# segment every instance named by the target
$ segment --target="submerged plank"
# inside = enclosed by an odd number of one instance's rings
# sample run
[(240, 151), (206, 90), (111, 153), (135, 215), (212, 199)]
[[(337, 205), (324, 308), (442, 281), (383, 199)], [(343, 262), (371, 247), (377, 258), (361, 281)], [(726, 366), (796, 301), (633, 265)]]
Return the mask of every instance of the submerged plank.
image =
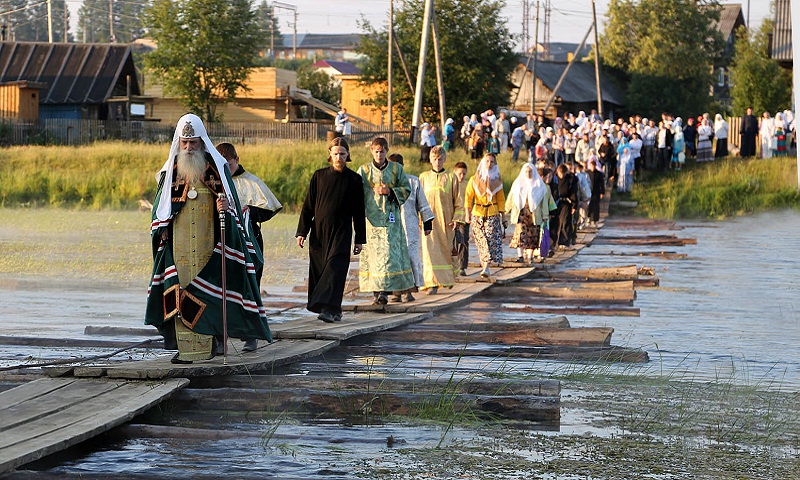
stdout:
[(383, 344), (374, 346), (347, 346), (343, 347), (354, 354), (369, 355), (432, 355), (450, 357), (478, 356), (494, 358), (528, 358), (554, 360), (576, 361), (580, 360), (587, 361), (620, 362), (643, 363), (650, 361), (648, 354), (642, 350), (615, 346), (589, 347), (575, 346), (545, 346), (523, 347), (493, 347), (489, 345), (463, 345), (433, 343), (423, 346), (387, 345)]
[(597, 316), (640, 316), (640, 308), (606, 307), (572, 307), (536, 306), (513, 304), (504, 304), (502, 308), (521, 313), (550, 314), (592, 315)]
[(544, 327), (540, 328), (525, 328), (517, 330), (475, 331), (469, 331), (465, 329), (442, 329), (436, 330), (430, 329), (420, 330), (414, 329), (382, 332), (378, 334), (379, 339), (396, 342), (453, 342), (498, 344), (519, 346), (548, 345), (605, 346), (610, 345), (613, 328), (608, 327), (553, 328)]
[[(6, 472), (55, 452), (62, 450), (126, 422), (159, 402), (188, 383), (187, 379), (174, 379), (157, 382), (132, 382), (119, 380), (57, 379), (40, 379), (0, 394), (0, 414), (7, 419), (14, 416), (25, 418), (24, 422), (6, 423), (7, 427), (0, 427), (0, 472)], [(30, 400), (21, 402), (14, 400), (12, 407), (6, 399), (17, 399), (30, 395)]]

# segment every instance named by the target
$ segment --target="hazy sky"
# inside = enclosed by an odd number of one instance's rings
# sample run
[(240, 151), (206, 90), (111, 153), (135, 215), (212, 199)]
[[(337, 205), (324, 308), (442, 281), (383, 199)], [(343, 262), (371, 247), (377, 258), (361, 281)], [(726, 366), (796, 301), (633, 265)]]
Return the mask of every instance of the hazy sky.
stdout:
[[(297, 5), (298, 14), (298, 33), (361, 33), (357, 21), (363, 16), (374, 25), (381, 26), (388, 21), (389, 0), (290, 0), (282, 3)], [(551, 0), (551, 42), (579, 43), (590, 26), (592, 19), (591, 0)], [(507, 0), (505, 9), (497, 13), (507, 20), (508, 28), (512, 34), (522, 34), (522, 26), (523, 0)], [(765, 18), (770, 16), (770, 0), (750, 0), (750, 23), (757, 26)], [(276, 15), (280, 22), (281, 31), (285, 34), (289, 34), (293, 31), (289, 24), (293, 21), (293, 13), (287, 10), (276, 9)], [(597, 0), (597, 12), (602, 32), (602, 26), (609, 0)], [(531, 43), (533, 38), (535, 6), (531, 10), (530, 33)], [(720, 3), (741, 3), (747, 20), (747, 0), (740, 2), (724, 1)], [(543, 35), (543, 25), (539, 25), (540, 42)], [(588, 42), (593, 43), (591, 36)], [(541, 8), (540, 16), (544, 15)]]

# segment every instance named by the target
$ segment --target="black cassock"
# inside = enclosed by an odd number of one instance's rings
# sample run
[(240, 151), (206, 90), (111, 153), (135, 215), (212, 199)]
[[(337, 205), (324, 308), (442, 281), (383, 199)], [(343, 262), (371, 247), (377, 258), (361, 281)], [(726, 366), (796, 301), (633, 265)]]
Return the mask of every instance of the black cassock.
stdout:
[(332, 313), (341, 313), (342, 298), (350, 263), (351, 241), (357, 244), (366, 244), (366, 234), (364, 196), (361, 176), (345, 167), (342, 172), (337, 172), (331, 167), (318, 170), (313, 174), (300, 216), (296, 236), (306, 237), (310, 259), (307, 310), (318, 313), (325, 309)]

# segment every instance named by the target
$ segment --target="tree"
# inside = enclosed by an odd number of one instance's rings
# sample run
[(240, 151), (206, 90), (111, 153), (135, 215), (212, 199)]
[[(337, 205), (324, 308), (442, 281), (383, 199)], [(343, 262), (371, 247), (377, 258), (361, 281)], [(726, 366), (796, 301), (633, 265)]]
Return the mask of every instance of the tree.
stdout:
[[(509, 77), (518, 62), (511, 43), (513, 39), (506, 26), (507, 21), (498, 14), (504, 7), (503, 0), (435, 0), (435, 7), (443, 75), (448, 110), (461, 116), (508, 104), (510, 88)], [(395, 0), (395, 35), (411, 75), (415, 75), (417, 68), (424, 0)], [(388, 27), (379, 32), (367, 21), (361, 21), (361, 27), (367, 32), (359, 46), (359, 51), (368, 57), (362, 67), (362, 78), (367, 84), (385, 83), (387, 79)], [(393, 64), (394, 92), (397, 120), (410, 124), (413, 114), (414, 92), (409, 86), (400, 63), (395, 55)], [(439, 116), (436, 74), (426, 74), (423, 90), (423, 115), (426, 121), (436, 121)], [(434, 72), (434, 52), (431, 40), (427, 58), (428, 72)], [(386, 95), (373, 99), (377, 106), (386, 107)]]
[(753, 107), (756, 113), (767, 111), (774, 113), (791, 107), (791, 75), (788, 71), (781, 68), (769, 55), (769, 35), (773, 29), (773, 23), (772, 19), (765, 19), (759, 29), (751, 32), (742, 26), (737, 32), (737, 39), (731, 72), (733, 83), (731, 94), (733, 101), (734, 112), (741, 114), (749, 107)]
[(341, 86), (325, 72), (313, 67), (310, 63), (300, 67), (297, 71), (297, 83), (299, 88), (310, 90), (312, 96), (327, 103), (335, 105), (339, 105), (341, 101)]
[[(78, 25), (78, 38), (82, 41), (90, 43), (103, 43), (110, 42), (125, 43), (130, 42), (142, 36), (143, 28), (141, 21), (143, 12), (147, 2), (136, 2), (117, 0), (84, 0), (82, 5), (78, 11), (79, 20)], [(112, 15), (109, 19), (109, 8), (111, 8)], [(113, 39), (111, 30), (113, 26)]]
[(712, 69), (713, 61), (722, 51), (722, 37), (714, 25), (719, 21), (720, 9), (717, 0), (611, 0), (602, 37), (599, 42), (602, 63), (622, 73), (627, 86), (627, 110), (651, 117), (665, 111), (690, 113), (704, 111), (711, 101), (710, 91), (713, 79)]
[(255, 15), (250, 0), (156, 0), (151, 8), (145, 10), (145, 19), (153, 38), (158, 44), (158, 48), (145, 56), (145, 65), (163, 84), (166, 93), (178, 96), (182, 104), (190, 111), (209, 121), (222, 120), (216, 114), (216, 106), (220, 103), (232, 101), (238, 90), (248, 90), (245, 84), (248, 76), (258, 59), (259, 45), (263, 45), (263, 32), (256, 28)]

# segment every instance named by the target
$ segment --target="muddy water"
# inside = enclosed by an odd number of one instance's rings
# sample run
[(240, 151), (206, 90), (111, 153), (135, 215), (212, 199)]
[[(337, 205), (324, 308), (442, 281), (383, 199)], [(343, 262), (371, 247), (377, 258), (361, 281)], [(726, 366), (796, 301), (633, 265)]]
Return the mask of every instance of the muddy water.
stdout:
[[(800, 340), (800, 304), (796, 258), (800, 247), (800, 213), (791, 211), (765, 214), (718, 223), (693, 223), (676, 232), (643, 232), (606, 226), (604, 235), (669, 233), (698, 239), (697, 245), (663, 248), (689, 255), (684, 260), (667, 260), (656, 257), (612, 257), (593, 254), (645, 251), (649, 248), (596, 245), (584, 250), (569, 266), (579, 268), (634, 264), (655, 268), (662, 285), (656, 289), (639, 289), (635, 305), (641, 309), (641, 317), (568, 316), (572, 326), (613, 326), (612, 344), (645, 349), (652, 360), (645, 366), (580, 364), (500, 358), (442, 358), (435, 355), (360, 357), (341, 351), (292, 367), (295, 374), (318, 375), (335, 368), (349, 375), (447, 375), (456, 367), (461, 376), (500, 373), (520, 373), (538, 378), (547, 374), (573, 371), (634, 373), (688, 380), (713, 380), (792, 391), (800, 389), (800, 357), (795, 353)], [(148, 419), (152, 422), (239, 432), (243, 438), (213, 440), (198, 438), (128, 437), (117, 431), (35, 468), (64, 477), (103, 473), (136, 474), (146, 477), (207, 478), (232, 475), (237, 478), (356, 478), (366, 470), (399, 468), (392, 448), (403, 447), (419, 448), (468, 441), (477, 433), (434, 426), (424, 427), (394, 423), (366, 426), (335, 421), (302, 423), (284, 418), (204, 418), (188, 413)], [(100, 289), (90, 283), (59, 285), (48, 283), (0, 281), (0, 304), (5, 306), (0, 334), (82, 338), (85, 325), (140, 326), (144, 297), (143, 289)], [(563, 409), (560, 433), (617, 434), (592, 428), (587, 420), (593, 413)], [(55, 353), (0, 346), (0, 358), (5, 365), (26, 357), (59, 356)], [(466, 308), (438, 315), (443, 321), (489, 315)], [(400, 443), (390, 448), (385, 441), (390, 435)], [(519, 319), (505, 313), (503, 320)]]

